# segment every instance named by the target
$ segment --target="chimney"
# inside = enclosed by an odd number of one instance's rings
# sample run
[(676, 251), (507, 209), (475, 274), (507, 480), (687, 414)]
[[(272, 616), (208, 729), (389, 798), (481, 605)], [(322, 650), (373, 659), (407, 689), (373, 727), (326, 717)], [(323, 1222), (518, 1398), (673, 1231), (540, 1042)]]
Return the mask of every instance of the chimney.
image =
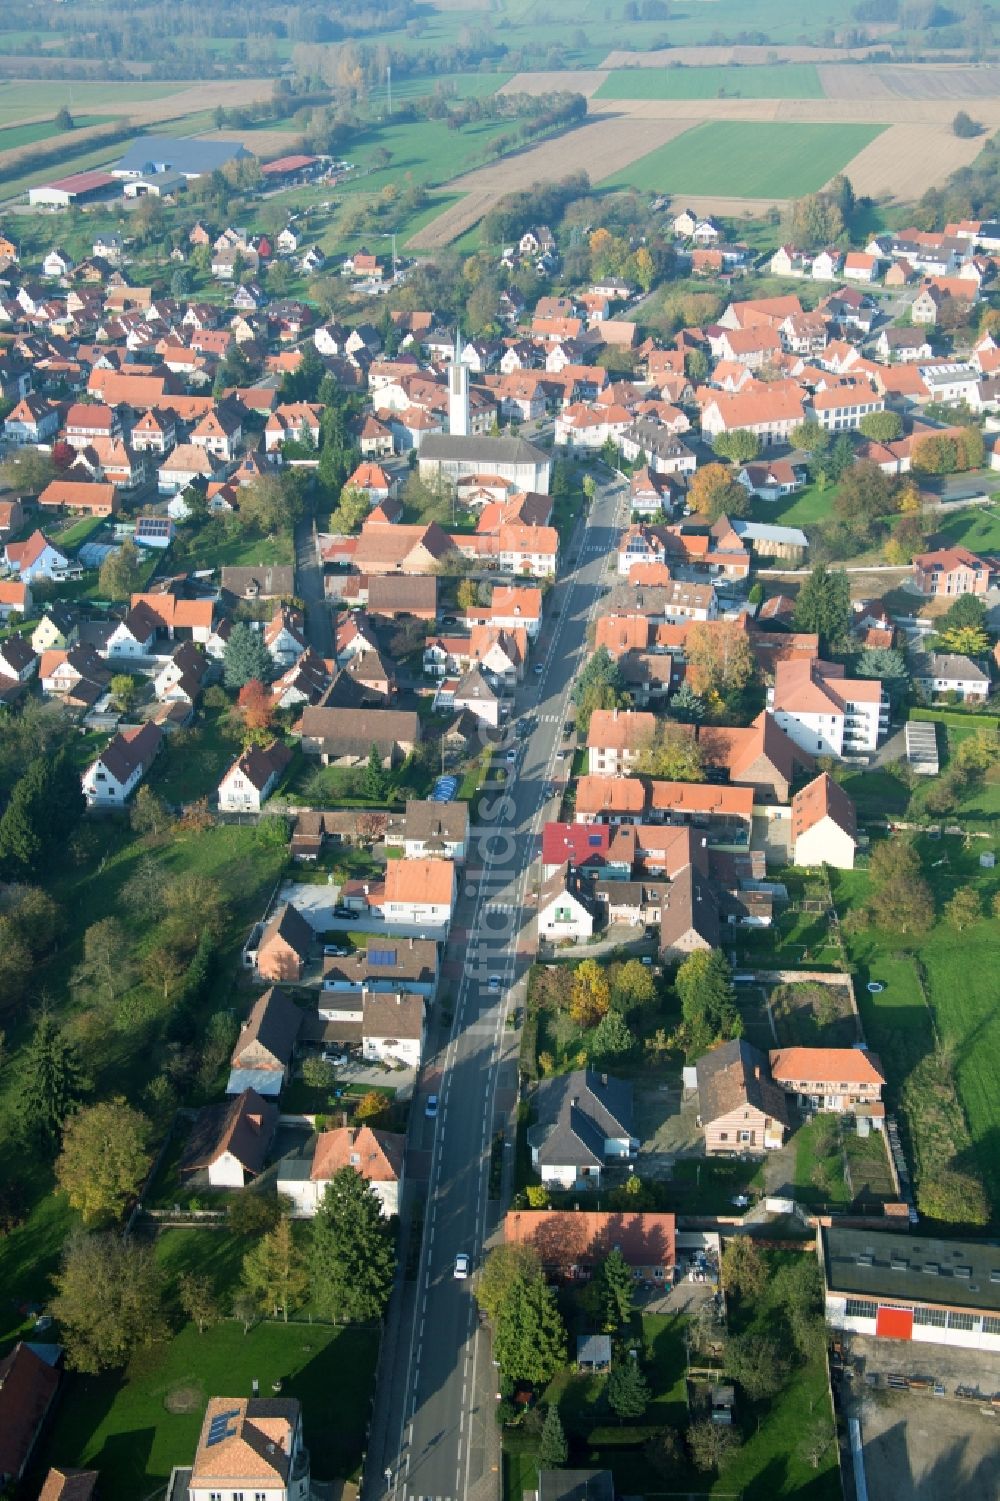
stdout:
[(348, 1125), (348, 1115), (346, 1110), (341, 1112), (342, 1118), (342, 1125), (345, 1129)]

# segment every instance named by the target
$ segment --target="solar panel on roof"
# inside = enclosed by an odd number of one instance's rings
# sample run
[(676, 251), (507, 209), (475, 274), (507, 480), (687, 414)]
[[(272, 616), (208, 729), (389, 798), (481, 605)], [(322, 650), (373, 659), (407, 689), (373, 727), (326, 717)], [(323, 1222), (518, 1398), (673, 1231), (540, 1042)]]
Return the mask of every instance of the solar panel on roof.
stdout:
[(598, 834), (590, 834), (588, 837), (588, 846), (592, 847), (599, 848), (602, 842), (602, 837)]
[(239, 1418), (239, 1409), (214, 1415), (210, 1422), (209, 1431), (206, 1441), (206, 1447), (213, 1446), (221, 1442), (226, 1438), (235, 1436), (237, 1429), (231, 1425), (233, 1420)]
[(369, 962), (374, 965), (389, 966), (394, 966), (396, 961), (396, 951), (385, 949), (374, 949), (369, 951)]

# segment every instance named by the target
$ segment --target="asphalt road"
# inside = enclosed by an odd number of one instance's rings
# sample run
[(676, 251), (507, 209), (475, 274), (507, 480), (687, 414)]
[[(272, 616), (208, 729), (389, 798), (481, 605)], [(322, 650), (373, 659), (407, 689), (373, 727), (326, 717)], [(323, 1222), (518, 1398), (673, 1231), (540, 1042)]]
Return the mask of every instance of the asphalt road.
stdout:
[(297, 524), (294, 535), (296, 592), (305, 604), (305, 630), (309, 645), (325, 660), (333, 656), (333, 634), (330, 608), (325, 599), (323, 569), (318, 558), (312, 517), (306, 517)]
[[(480, 1330), (471, 1281), (454, 1278), (455, 1255), (466, 1252), (477, 1269), (487, 1234), (487, 1201), (491, 1140), (510, 1119), (517, 1071), (508, 1059), (498, 1099), (507, 1010), (520, 994), (531, 957), (528, 942), (533, 913), (528, 879), (547, 807), (544, 786), (556, 773), (571, 683), (587, 650), (586, 629), (601, 597), (627, 490), (617, 480), (598, 492), (585, 527), (570, 546), (562, 579), (548, 600), (549, 622), (542, 635), (544, 672), (518, 690), (517, 713), (532, 716), (533, 728), (515, 743), (523, 747), (517, 768), (499, 790), (486, 815), (490, 822), (474, 828), (468, 888), (459, 905), (444, 961), (453, 963), (454, 1021), (445, 1047), (425, 1064), (410, 1145), (429, 1153), (426, 1205), (418, 1275), (397, 1308), (398, 1327), (388, 1331), (384, 1348), (394, 1352), (380, 1371), (380, 1398), (389, 1414), (372, 1432), (367, 1494), (380, 1490), (394, 1501), (497, 1497), (495, 1401), (496, 1379), (486, 1332)], [(428, 1091), (439, 1094), (439, 1115), (432, 1121), (422, 1115)], [(490, 976), (499, 976), (499, 988), (490, 989)]]

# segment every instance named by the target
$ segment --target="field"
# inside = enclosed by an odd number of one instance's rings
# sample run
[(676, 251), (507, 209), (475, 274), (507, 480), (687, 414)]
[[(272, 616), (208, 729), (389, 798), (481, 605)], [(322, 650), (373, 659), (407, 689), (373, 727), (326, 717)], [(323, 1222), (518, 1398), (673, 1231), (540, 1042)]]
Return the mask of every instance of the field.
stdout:
[(127, 115), (138, 121), (151, 121), (189, 114), (197, 110), (242, 104), (270, 95), (272, 86), (268, 79), (242, 79), (205, 82), (103, 83), (75, 80), (40, 80), (29, 83), (0, 83), (0, 126), (49, 118), (64, 105), (75, 115), (77, 110), (88, 109), (114, 115)]
[(868, 99), (894, 99), (940, 101), (994, 99), (1000, 96), (1000, 82), (995, 68), (985, 66), (885, 65), (858, 66), (848, 64), (821, 67), (818, 75), (826, 98), (847, 100)]
[[(56, 125), (54, 119), (50, 119), (0, 128), (0, 154), (56, 136), (63, 132)], [(85, 115), (73, 117), (76, 128), (81, 129), (91, 126), (108, 123), (109, 116)]]
[(359, 1471), (377, 1350), (377, 1332), (362, 1328), (333, 1329), (328, 1326), (264, 1323), (245, 1335), (241, 1324), (226, 1322), (199, 1336), (193, 1325), (186, 1326), (173, 1340), (140, 1353), (123, 1374), (72, 1377), (44, 1443), (44, 1462), (97, 1467), (101, 1474), (102, 1491), (110, 1496), (146, 1496), (167, 1482), (173, 1466), (191, 1462), (209, 1395), (248, 1396), (255, 1377), (266, 1396), (280, 1379), (284, 1396), (298, 1397), (303, 1403), (306, 1441), (316, 1479), (348, 1478)]
[(961, 545), (973, 550), (990, 552), (1000, 549), (1000, 508), (993, 506), (984, 506), (950, 513), (934, 528), (933, 547)]
[(902, 201), (919, 197), (929, 183), (940, 183), (953, 172), (975, 160), (982, 148), (983, 137), (962, 140), (956, 136), (949, 123), (923, 123), (893, 124), (851, 159), (848, 170), (851, 181), (858, 195), (893, 198)]
[(669, 99), (711, 99), (725, 96), (753, 99), (802, 99), (822, 97), (824, 92), (816, 67), (811, 63), (748, 67), (712, 66), (693, 68), (625, 69), (610, 71), (596, 92), (596, 98), (624, 100)]
[(819, 189), (878, 135), (881, 127), (845, 125), (832, 129), (817, 124), (791, 125), (762, 122), (716, 121), (699, 126), (603, 180), (605, 187), (636, 187), (639, 191), (736, 195), (782, 198), (797, 197)]

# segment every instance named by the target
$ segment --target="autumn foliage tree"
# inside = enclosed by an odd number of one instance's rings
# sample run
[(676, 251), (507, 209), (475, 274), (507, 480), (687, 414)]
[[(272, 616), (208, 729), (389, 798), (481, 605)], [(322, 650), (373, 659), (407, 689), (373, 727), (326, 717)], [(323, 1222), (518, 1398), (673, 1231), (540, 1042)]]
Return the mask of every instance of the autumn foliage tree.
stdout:
[(721, 464), (712, 463), (699, 468), (691, 480), (688, 492), (688, 500), (693, 509), (708, 520), (714, 522), (723, 514), (740, 517), (748, 514), (750, 503), (746, 490), (733, 477), (731, 471)]
[(577, 968), (573, 978), (570, 1006), (570, 1018), (582, 1029), (592, 1028), (608, 1013), (611, 1000), (610, 985), (605, 971), (593, 960), (584, 960)]
[(694, 622), (689, 631), (685, 643), (685, 652), (689, 666), (692, 688), (703, 698), (715, 698), (724, 702), (730, 701), (746, 687), (754, 673), (755, 661), (747, 632), (739, 622), (734, 621)]
[(274, 701), (268, 688), (257, 678), (252, 678), (245, 683), (238, 694), (237, 708), (242, 727), (244, 745), (258, 744), (265, 745), (272, 739), (271, 728), (274, 718)]

